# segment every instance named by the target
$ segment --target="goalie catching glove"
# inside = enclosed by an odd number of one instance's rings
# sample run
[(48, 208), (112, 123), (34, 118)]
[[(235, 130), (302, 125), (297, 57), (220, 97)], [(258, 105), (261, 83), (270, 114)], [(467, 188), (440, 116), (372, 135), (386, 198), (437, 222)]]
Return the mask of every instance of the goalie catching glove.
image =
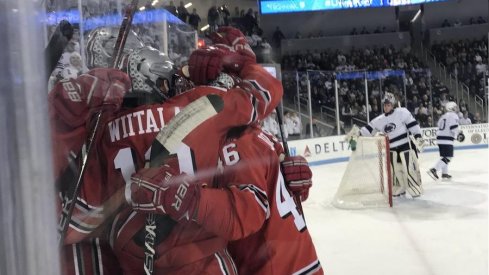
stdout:
[(283, 172), (284, 179), (289, 189), (295, 196), (299, 196), (302, 202), (308, 199), (309, 190), (312, 186), (312, 172), (309, 166), (307, 161), (304, 157), (300, 156), (290, 156), (285, 158), (282, 162)]
[(164, 166), (152, 168), (145, 168), (132, 175), (131, 180), (130, 189), (126, 191), (126, 199), (133, 208), (138, 211), (151, 212), (157, 214), (166, 214), (176, 221), (183, 219), (189, 220), (194, 218), (197, 212), (200, 198), (201, 184), (194, 178), (184, 173), (180, 173), (175, 169), (165, 164)]

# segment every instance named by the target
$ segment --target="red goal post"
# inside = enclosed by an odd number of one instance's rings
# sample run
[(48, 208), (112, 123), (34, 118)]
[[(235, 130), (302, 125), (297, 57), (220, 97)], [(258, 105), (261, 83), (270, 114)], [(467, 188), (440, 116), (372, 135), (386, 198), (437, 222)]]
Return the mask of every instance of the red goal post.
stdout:
[(358, 209), (384, 207), (392, 207), (392, 183), (391, 162), (389, 150), (389, 141), (387, 136), (376, 136), (374, 137), (357, 137), (356, 151), (352, 151), (350, 158), (335, 196), (332, 203), (335, 207), (345, 209)]

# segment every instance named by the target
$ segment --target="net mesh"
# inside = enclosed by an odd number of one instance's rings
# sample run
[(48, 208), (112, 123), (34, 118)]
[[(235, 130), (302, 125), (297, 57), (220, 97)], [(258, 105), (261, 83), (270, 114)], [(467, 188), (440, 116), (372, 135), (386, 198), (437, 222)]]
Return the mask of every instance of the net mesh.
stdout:
[(386, 137), (381, 136), (377, 137), (359, 137), (357, 140), (357, 146), (355, 151), (353, 151), (336, 194), (333, 200), (333, 206), (345, 209), (357, 209), (383, 207), (387, 207), (392, 206), (392, 202), (391, 181), (388, 148), (388, 142)]

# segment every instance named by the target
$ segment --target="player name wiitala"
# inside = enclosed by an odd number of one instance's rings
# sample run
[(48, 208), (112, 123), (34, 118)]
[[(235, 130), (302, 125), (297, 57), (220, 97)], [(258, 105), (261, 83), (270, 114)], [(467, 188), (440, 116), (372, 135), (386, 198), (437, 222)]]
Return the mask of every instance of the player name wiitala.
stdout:
[[(164, 113), (164, 107), (153, 107), (121, 115), (107, 124), (107, 126), (110, 133), (111, 142), (115, 142), (125, 138), (137, 135), (159, 132), (161, 128), (165, 126)], [(172, 116), (176, 115), (181, 109), (175, 106), (173, 113)]]

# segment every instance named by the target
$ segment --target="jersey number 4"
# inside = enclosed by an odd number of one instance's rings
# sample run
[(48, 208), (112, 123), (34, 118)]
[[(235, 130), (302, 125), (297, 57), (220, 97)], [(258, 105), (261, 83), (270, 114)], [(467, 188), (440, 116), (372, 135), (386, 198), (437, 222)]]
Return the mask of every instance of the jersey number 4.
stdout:
[[(295, 225), (297, 230), (301, 232), (305, 230), (306, 226), (303, 216), (299, 212), (296, 204), (286, 187), (284, 179), (281, 173), (279, 173), (279, 177), (277, 182), (275, 185), (275, 200), (279, 214), (282, 219), (286, 219), (291, 215), (293, 216)], [(223, 154), (224, 162), (227, 166), (231, 166), (237, 164), (240, 160), (239, 153), (235, 150), (236, 146), (233, 142), (223, 147)]]

